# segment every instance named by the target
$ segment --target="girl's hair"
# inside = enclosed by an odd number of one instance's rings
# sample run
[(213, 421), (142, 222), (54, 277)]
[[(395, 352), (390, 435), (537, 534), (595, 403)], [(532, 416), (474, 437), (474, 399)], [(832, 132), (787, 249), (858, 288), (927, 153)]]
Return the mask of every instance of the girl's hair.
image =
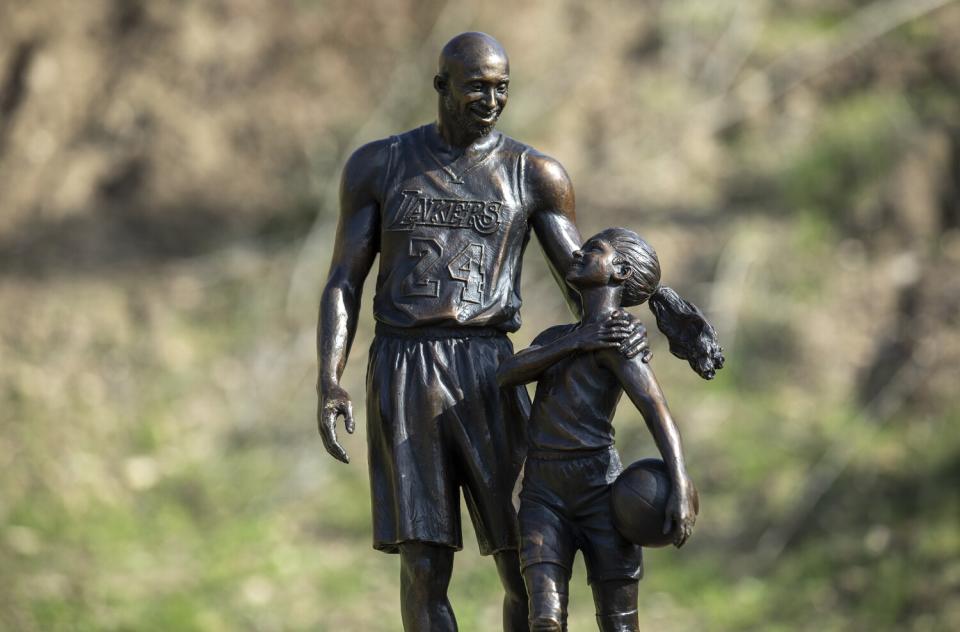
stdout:
[(671, 353), (679, 358), (687, 360), (693, 370), (705, 379), (713, 379), (716, 371), (723, 367), (724, 360), (715, 329), (707, 320), (699, 308), (682, 298), (671, 288), (660, 285), (661, 270), (656, 251), (635, 232), (624, 228), (609, 228), (594, 236), (608, 242), (618, 254), (616, 263), (628, 266), (632, 273), (623, 281), (622, 307), (638, 305), (649, 300), (649, 305), (656, 318), (658, 328), (668, 337)]

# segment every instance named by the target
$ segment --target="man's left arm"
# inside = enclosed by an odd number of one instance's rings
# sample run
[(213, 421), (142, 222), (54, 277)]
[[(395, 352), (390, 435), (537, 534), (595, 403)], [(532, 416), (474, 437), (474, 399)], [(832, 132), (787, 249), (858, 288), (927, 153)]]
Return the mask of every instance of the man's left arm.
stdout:
[[(562, 165), (554, 159), (538, 152), (531, 152), (527, 157), (525, 173), (525, 187), (531, 197), (534, 206), (530, 222), (545, 254), (551, 272), (564, 293), (570, 308), (576, 318), (581, 318), (581, 306), (580, 297), (564, 280), (572, 259), (572, 253), (581, 247), (582, 240), (575, 223), (575, 197), (572, 182)], [(639, 354), (646, 362), (651, 357), (645, 327), (638, 321), (631, 317), (634, 327), (634, 332), (623, 341), (622, 348), (629, 358)]]
[(575, 223), (575, 198), (573, 186), (567, 173), (560, 163), (551, 157), (532, 151), (527, 157), (525, 185), (535, 207), (531, 215), (531, 224), (544, 252), (551, 272), (560, 287), (575, 318), (579, 319), (581, 315), (580, 296), (565, 283), (565, 276), (572, 259), (572, 253), (580, 247), (582, 239)]

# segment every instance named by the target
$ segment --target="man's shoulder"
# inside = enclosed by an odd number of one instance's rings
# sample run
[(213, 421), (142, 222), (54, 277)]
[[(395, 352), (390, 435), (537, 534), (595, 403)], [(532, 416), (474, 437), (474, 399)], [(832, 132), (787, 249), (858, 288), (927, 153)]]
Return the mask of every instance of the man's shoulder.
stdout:
[(545, 193), (554, 192), (566, 192), (572, 188), (572, 184), (568, 174), (560, 162), (551, 156), (531, 146), (506, 136), (504, 146), (515, 152), (524, 156), (524, 178), (528, 187)]
[(390, 146), (395, 142), (395, 137), (390, 137), (369, 142), (362, 145), (352, 152), (346, 163), (346, 168), (347, 172), (364, 171), (377, 168), (386, 163)]
[(362, 181), (371, 178), (375, 178), (386, 168), (390, 161), (390, 154), (400, 143), (402, 138), (414, 136), (421, 128), (416, 128), (406, 132), (368, 142), (355, 149), (346, 162), (344, 170), (345, 176), (352, 180)]
[(420, 143), (424, 137), (424, 130), (431, 124), (425, 124), (393, 135), (368, 142), (355, 150), (349, 160), (360, 159), (375, 159), (382, 156), (385, 156), (390, 149), (404, 142), (409, 142)]
[(506, 151), (518, 154), (528, 154), (536, 152), (536, 149), (525, 143), (497, 130), (495, 133), (499, 134), (501, 141), (500, 145), (501, 151)]
[(502, 146), (504, 150), (519, 154), (525, 154), (526, 159), (529, 164), (536, 169), (551, 168), (558, 168), (563, 171), (561, 163), (551, 156), (541, 151), (530, 145), (516, 139), (505, 134), (501, 133), (503, 141)]

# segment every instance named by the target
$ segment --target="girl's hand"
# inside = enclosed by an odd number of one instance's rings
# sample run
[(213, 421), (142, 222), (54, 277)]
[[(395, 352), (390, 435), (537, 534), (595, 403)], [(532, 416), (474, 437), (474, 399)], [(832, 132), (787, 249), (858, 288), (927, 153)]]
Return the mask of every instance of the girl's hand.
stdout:
[(689, 478), (684, 475), (678, 480), (674, 481), (673, 488), (667, 505), (666, 518), (663, 530), (665, 534), (673, 532), (673, 543), (678, 548), (682, 546), (691, 535), (698, 511), (697, 492)]

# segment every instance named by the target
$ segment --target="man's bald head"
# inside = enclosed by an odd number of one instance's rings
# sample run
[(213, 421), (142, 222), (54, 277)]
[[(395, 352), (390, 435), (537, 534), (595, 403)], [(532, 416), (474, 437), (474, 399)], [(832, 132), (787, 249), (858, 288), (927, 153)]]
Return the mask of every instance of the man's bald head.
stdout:
[(507, 102), (509, 79), (509, 61), (501, 44), (491, 36), (477, 32), (468, 32), (456, 36), (445, 45), (440, 55), (438, 73), (434, 79), (434, 86), (439, 95), (439, 120), (441, 131), (448, 140), (455, 144), (464, 145), (488, 134), (492, 131)]
[(509, 71), (509, 62), (505, 49), (496, 39), (489, 35), (481, 32), (466, 32), (453, 37), (443, 48), (440, 54), (438, 65), (438, 73), (443, 77), (449, 76), (450, 72), (477, 65), (485, 65), (489, 63), (494, 63)]

